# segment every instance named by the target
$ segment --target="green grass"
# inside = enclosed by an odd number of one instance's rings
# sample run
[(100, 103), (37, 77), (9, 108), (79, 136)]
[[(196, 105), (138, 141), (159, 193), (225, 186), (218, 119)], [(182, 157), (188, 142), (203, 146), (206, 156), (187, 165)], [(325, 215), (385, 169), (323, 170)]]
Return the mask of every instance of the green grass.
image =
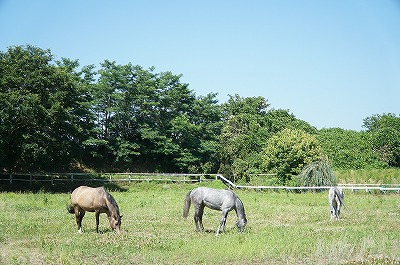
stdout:
[(368, 169), (352, 170), (348, 170), (336, 171), (335, 173), (337, 177), (339, 183), (363, 184), (400, 184), (400, 168), (389, 168), (387, 169)]
[[(400, 201), (399, 194), (393, 193), (381, 195), (359, 192), (353, 193), (347, 192), (345, 198), (348, 208), (342, 211), (342, 219), (338, 221), (330, 221), (326, 192), (316, 193), (259, 192), (242, 190), (236, 191), (244, 203), (248, 220), (248, 224), (244, 233), (238, 233), (235, 227), (236, 215), (232, 212), (228, 214), (227, 233), (215, 237), (215, 230), (219, 224), (220, 212), (205, 209), (203, 220), (206, 232), (202, 233), (195, 232), (192, 207), (190, 211), (190, 218), (182, 219), (183, 200), (187, 192), (200, 184), (164, 184), (140, 183), (126, 186), (127, 191), (110, 190), (117, 201), (123, 215), (122, 226), (123, 233), (119, 235), (111, 231), (105, 214), (100, 215), (100, 233), (95, 233), (95, 218), (93, 213), (87, 213), (83, 220), (83, 234), (78, 234), (74, 216), (67, 213), (66, 206), (69, 202), (71, 195), (64, 193), (22, 193), (6, 192), (0, 193), (0, 207), (2, 211), (0, 221), (0, 264), (201, 264), (400, 264)], [(220, 182), (213, 182), (202, 185), (224, 188)]]

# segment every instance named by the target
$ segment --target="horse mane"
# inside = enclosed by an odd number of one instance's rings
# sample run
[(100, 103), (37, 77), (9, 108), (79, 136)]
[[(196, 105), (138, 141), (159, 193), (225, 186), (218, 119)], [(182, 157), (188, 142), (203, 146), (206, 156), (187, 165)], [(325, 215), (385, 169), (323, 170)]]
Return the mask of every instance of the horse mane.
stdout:
[(115, 214), (119, 216), (120, 215), (119, 210), (118, 204), (117, 203), (113, 196), (109, 193), (103, 188), (104, 192), (105, 190), (106, 202), (107, 206), (109, 210), (114, 212), (115, 209)]
[(243, 219), (247, 220), (246, 217), (244, 206), (242, 202), (239, 197), (235, 194), (236, 199), (235, 202), (236, 213), (238, 214), (238, 212), (242, 213), (243, 215)]

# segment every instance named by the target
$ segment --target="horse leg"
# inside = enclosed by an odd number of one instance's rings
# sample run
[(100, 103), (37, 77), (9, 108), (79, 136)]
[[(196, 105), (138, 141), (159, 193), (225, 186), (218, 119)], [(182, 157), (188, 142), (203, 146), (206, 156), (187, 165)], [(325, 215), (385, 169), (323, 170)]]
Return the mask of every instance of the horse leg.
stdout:
[(98, 234), (99, 220), (100, 211), (95, 211), (96, 223), (96, 231)]
[(331, 220), (333, 219), (337, 219), (337, 204), (335, 200), (334, 200), (330, 202), (330, 206)]
[(196, 232), (199, 232), (200, 231), (199, 226), (199, 218), (195, 212), (194, 219), (196, 227)]
[(202, 205), (199, 210), (199, 220), (201, 231), (204, 231), (204, 227), (202, 221), (203, 214), (204, 210), (204, 205)]
[(82, 233), (82, 228), (81, 226), (82, 220), (85, 214), (85, 211), (76, 207), (75, 209), (75, 213), (76, 221), (78, 228), (78, 233)]
[(228, 212), (228, 211), (223, 210), (225, 211), (222, 211), (222, 215), (219, 226), (218, 227), (216, 233), (216, 235), (219, 235), (220, 230), (225, 233), (225, 225)]
[(204, 205), (200, 205), (199, 207), (195, 207), (195, 211), (194, 218), (196, 226), (196, 231), (199, 232), (201, 228), (201, 231), (204, 231), (203, 223), (202, 222), (202, 218), (204, 209)]

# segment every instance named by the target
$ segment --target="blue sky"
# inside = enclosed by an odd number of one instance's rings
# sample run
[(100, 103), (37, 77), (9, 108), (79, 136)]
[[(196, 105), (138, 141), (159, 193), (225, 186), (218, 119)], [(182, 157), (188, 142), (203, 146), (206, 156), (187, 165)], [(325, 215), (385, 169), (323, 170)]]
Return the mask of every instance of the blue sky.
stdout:
[(221, 103), (226, 101), (229, 95), (238, 94), (243, 97), (264, 96), (274, 109), (287, 109), (298, 118), (306, 121), (319, 129), (324, 128), (339, 127), (344, 129), (361, 130), (363, 119), (374, 114), (393, 113), (400, 115), (400, 2), (396, 0), (304, 1), (279, 0), (273, 1), (173, 1), (86, 1), (0, 0), (0, 50), (4, 52), (9, 46), (31, 44), (44, 49), (49, 48), (57, 58), (79, 59), (81, 65), (93, 64), (97, 65), (106, 59), (115, 61), (120, 64), (133, 63), (147, 68), (155, 65), (157, 72), (168, 71), (183, 75), (181, 81), (187, 83), (197, 96), (204, 96), (211, 92), (216, 92)]

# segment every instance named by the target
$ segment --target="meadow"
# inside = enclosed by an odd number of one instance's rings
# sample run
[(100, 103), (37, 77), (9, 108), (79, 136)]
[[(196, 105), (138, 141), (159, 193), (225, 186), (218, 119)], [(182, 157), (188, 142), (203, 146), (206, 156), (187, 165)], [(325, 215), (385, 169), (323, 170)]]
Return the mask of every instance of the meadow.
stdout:
[(87, 213), (83, 220), (83, 233), (78, 235), (74, 215), (67, 213), (66, 206), (70, 201), (70, 193), (28, 192), (0, 192), (0, 209), (2, 210), (0, 220), (0, 263), (9, 264), (400, 264), (400, 197), (399, 193), (370, 194), (363, 191), (353, 192), (347, 191), (344, 198), (348, 209), (342, 209), (341, 221), (330, 221), (327, 192), (294, 193), (283, 191), (274, 191), (259, 192), (251, 190), (235, 190), (243, 202), (245, 207), (248, 223), (243, 233), (238, 233), (235, 225), (236, 217), (234, 212), (229, 212), (226, 233), (216, 237), (215, 231), (219, 223), (220, 212), (205, 209), (203, 220), (206, 232), (202, 233), (195, 232), (192, 207), (186, 220), (182, 217), (183, 201), (187, 191), (199, 186), (209, 186), (217, 188), (226, 188), (219, 182), (215, 181), (210, 183), (192, 184), (142, 183), (133, 183), (119, 188), (109, 187), (110, 192), (116, 200), (123, 215), (121, 228), (123, 232), (118, 235), (110, 229), (106, 215), (100, 215), (100, 233), (95, 233), (95, 218), (93, 213)]

